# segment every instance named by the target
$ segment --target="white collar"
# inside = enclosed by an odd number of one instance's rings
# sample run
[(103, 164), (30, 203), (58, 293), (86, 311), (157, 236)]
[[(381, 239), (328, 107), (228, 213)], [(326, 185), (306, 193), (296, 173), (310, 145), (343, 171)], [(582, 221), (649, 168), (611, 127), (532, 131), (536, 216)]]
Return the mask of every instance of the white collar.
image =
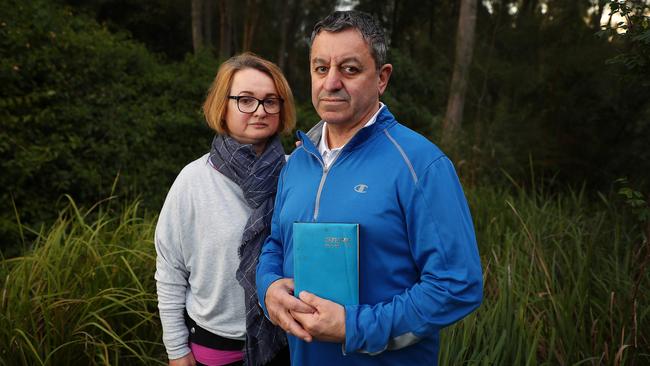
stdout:
[[(326, 134), (326, 129), (327, 123), (325, 120), (322, 127), (321, 138), (318, 145), (318, 149), (321, 155), (321, 156), (330, 155), (341, 150), (345, 145), (345, 144), (340, 147), (334, 149), (330, 149), (327, 143)], [(385, 105), (379, 101), (380, 107), (375, 113), (365, 124), (363, 128), (367, 127), (375, 123), (378, 115), (382, 109)]]

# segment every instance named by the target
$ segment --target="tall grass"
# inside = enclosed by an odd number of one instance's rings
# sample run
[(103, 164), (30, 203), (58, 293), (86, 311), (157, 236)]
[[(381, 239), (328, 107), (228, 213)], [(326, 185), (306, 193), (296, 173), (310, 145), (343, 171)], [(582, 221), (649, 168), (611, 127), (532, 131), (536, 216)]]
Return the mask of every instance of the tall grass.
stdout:
[(32, 250), (21, 257), (5, 260), (0, 263), (0, 274), (3, 280), (0, 307), (0, 365), (75, 365), (163, 364), (160, 331), (153, 275), (155, 252), (153, 245), (153, 221), (143, 219), (137, 203), (113, 210), (110, 201), (83, 213), (72, 201), (49, 231), (39, 234)]
[(492, 188), (478, 188), (468, 193), (474, 216), (484, 272), (485, 298), (479, 310), (460, 323), (443, 331), (440, 354), (443, 365), (650, 365), (650, 275), (642, 270), (643, 252), (648, 250), (647, 240), (631, 218), (616, 204), (602, 196), (598, 202), (587, 202), (584, 191), (570, 191), (564, 194), (528, 193), (521, 191), (510, 193)]
[[(594, 200), (581, 191), (551, 194), (536, 190), (532, 193), (485, 187), (467, 191), (476, 227), (484, 270), (485, 300), (479, 310), (461, 322), (443, 331), (440, 355), (440, 365), (650, 365), (650, 276), (640, 262), (649, 248), (641, 229), (620, 201), (603, 197)], [(152, 240), (155, 218), (144, 218), (136, 202), (116, 209), (112, 201), (82, 212), (72, 202), (51, 228), (39, 234), (33, 249), (21, 257), (1, 261), (0, 365), (72, 365), (162, 364), (166, 363), (157, 311), (154, 280), (155, 254)]]

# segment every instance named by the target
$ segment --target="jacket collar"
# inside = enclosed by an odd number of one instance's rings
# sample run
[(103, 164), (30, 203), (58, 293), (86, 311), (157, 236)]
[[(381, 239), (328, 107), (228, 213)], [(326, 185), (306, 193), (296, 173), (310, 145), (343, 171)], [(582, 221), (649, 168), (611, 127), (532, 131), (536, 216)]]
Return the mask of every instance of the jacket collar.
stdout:
[[(377, 117), (375, 123), (359, 130), (344, 147), (343, 151), (347, 151), (355, 149), (384, 131), (387, 128), (391, 126), (396, 122), (395, 118), (389, 110), (387, 106), (383, 106)], [(302, 146), (308, 151), (318, 156), (320, 155), (317, 147), (322, 135), (323, 119), (306, 133), (299, 131), (297, 133), (297, 138), (302, 142)]]

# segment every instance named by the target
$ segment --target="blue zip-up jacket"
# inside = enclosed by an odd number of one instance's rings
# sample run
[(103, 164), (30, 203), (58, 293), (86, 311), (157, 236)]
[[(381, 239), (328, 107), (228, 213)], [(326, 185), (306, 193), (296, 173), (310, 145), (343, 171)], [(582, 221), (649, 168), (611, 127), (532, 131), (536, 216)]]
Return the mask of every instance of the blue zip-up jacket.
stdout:
[(262, 249), (257, 270), (258, 294), (266, 314), (264, 300), (269, 284), (281, 278), (293, 278), (292, 227), (293, 222), (343, 222), (360, 224), (359, 273), (360, 305), (345, 306), (346, 337), (344, 345), (317, 341), (308, 343), (289, 335), (292, 365), (437, 365), (440, 329), (461, 319), (478, 307), (482, 298), (482, 273), (473, 226), (467, 203), (452, 163), (438, 148), (422, 136), (397, 122), (386, 106), (382, 108), (375, 123), (362, 129), (347, 143), (329, 169), (325, 169), (317, 145), (322, 122), (309, 131), (310, 138), (302, 132), (297, 133), (303, 145), (293, 152), (284, 168), (279, 181), (271, 232)]

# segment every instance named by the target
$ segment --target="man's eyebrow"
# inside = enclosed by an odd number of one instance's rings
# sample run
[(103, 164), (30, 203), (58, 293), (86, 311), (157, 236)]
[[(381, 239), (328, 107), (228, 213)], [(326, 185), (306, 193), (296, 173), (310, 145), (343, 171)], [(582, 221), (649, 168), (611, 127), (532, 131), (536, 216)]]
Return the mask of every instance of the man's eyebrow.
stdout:
[(346, 58), (345, 58), (340, 61), (340, 64), (350, 63), (361, 64), (361, 62), (357, 57), (351, 56)]
[(317, 64), (321, 65), (329, 63), (325, 60), (325, 59), (317, 57), (316, 57), (312, 59), (312, 64)]
[[(353, 56), (349, 56), (342, 59), (337, 63), (339, 64), (352, 63), (358, 64), (360, 65), (362, 63), (358, 57)], [(316, 57), (312, 59), (312, 64), (317, 65), (326, 65), (330, 62), (322, 58)]]

